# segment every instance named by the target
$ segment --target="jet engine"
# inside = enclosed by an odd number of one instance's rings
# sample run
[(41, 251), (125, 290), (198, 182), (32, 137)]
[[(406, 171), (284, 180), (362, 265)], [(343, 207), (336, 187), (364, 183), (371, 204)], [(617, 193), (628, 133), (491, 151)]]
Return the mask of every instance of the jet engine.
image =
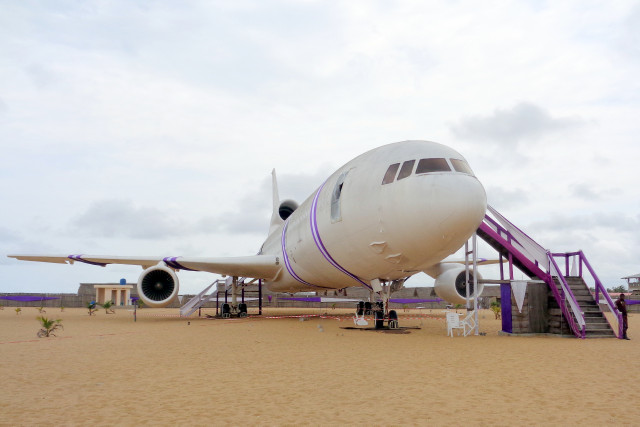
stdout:
[(282, 220), (286, 220), (299, 206), (298, 203), (292, 200), (285, 200), (279, 205), (278, 212), (279, 215)]
[[(466, 304), (466, 275), (464, 266), (452, 266), (437, 276), (434, 286), (437, 296), (449, 302), (455, 304)], [(474, 293), (473, 274), (477, 275), (478, 281), (482, 278), (480, 274), (470, 270), (469, 273), (469, 299), (474, 297)], [(482, 284), (478, 282), (478, 295), (481, 295), (483, 288)]]
[(141, 299), (147, 306), (156, 308), (165, 307), (178, 295), (179, 283), (178, 278), (173, 270), (163, 265), (158, 265), (145, 269), (141, 274), (137, 283), (137, 288), (138, 294)]

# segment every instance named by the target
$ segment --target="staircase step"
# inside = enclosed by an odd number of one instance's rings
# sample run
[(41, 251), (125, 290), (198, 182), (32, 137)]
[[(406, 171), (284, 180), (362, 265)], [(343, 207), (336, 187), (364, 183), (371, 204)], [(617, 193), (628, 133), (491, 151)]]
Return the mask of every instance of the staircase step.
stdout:
[(600, 317), (590, 316), (591, 317), (584, 316), (584, 321), (588, 323), (609, 323), (604, 317)]
[(587, 332), (588, 331), (603, 330), (607, 331), (611, 331), (610, 327), (609, 327), (608, 323), (602, 324), (598, 323), (594, 324), (590, 323), (585, 324)]
[(616, 336), (613, 331), (609, 330), (586, 330), (585, 332), (585, 336), (590, 338), (601, 337), (607, 337), (616, 338)]

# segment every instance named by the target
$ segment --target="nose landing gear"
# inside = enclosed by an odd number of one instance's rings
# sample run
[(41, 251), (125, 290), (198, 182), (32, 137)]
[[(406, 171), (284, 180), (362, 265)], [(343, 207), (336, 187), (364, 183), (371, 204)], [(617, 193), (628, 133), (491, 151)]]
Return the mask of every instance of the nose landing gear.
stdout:
[[(385, 317), (383, 302), (378, 302), (371, 306), (371, 303), (367, 303), (371, 308), (368, 310), (365, 309), (365, 302), (360, 301), (357, 307), (356, 314), (354, 318), (354, 323), (358, 326), (368, 326), (368, 321), (363, 316), (373, 314), (374, 318), (374, 329), (399, 329), (399, 325), (397, 312), (391, 309)], [(387, 327), (385, 328), (385, 320), (387, 323)]]

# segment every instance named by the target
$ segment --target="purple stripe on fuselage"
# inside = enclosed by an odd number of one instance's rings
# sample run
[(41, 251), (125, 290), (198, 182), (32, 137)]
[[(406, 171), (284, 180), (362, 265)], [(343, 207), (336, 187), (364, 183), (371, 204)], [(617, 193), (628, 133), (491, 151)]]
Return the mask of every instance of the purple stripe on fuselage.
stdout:
[(102, 263), (94, 262), (82, 259), (82, 255), (69, 255), (68, 258), (72, 260), (84, 263), (91, 265), (102, 266), (100, 267), (104, 267), (108, 264)]
[(191, 269), (184, 266), (177, 262), (177, 257), (166, 257), (162, 260), (170, 267), (178, 270), (199, 271), (197, 270)]
[(310, 225), (315, 244), (327, 261), (337, 269), (369, 289), (372, 289), (372, 287), (355, 275), (348, 271), (335, 261), (329, 253), (324, 245), (319, 233), (317, 222), (317, 205), (319, 196), (327, 181), (324, 182), (317, 192), (312, 203), (310, 215)]
[(300, 278), (294, 271), (290, 263), (286, 249), (286, 232), (288, 225), (288, 220), (284, 223), (281, 239), (281, 243), (283, 255), (285, 266), (290, 275), (296, 280), (301, 283), (308, 286), (313, 287), (325, 289), (330, 289), (328, 288), (312, 284)]

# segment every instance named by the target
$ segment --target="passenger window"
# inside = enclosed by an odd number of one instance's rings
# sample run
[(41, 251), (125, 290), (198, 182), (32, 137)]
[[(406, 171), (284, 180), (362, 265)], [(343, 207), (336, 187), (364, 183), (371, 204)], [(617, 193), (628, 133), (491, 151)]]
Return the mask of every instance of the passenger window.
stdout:
[(386, 184), (392, 183), (394, 180), (397, 172), (400, 165), (400, 163), (398, 163), (390, 165), (386, 172), (382, 182), (383, 185)]
[(457, 159), (450, 159), (455, 171), (468, 174), (470, 175), (474, 175), (473, 172), (467, 162), (463, 160)]
[(404, 162), (402, 166), (398, 175), (397, 180), (400, 180), (405, 178), (411, 175), (415, 162), (415, 160), (410, 160), (412, 161), (408, 161)]
[(434, 172), (446, 172), (451, 171), (450, 167), (444, 158), (431, 158), (427, 159), (421, 159), (418, 164), (416, 174), (420, 174)]

